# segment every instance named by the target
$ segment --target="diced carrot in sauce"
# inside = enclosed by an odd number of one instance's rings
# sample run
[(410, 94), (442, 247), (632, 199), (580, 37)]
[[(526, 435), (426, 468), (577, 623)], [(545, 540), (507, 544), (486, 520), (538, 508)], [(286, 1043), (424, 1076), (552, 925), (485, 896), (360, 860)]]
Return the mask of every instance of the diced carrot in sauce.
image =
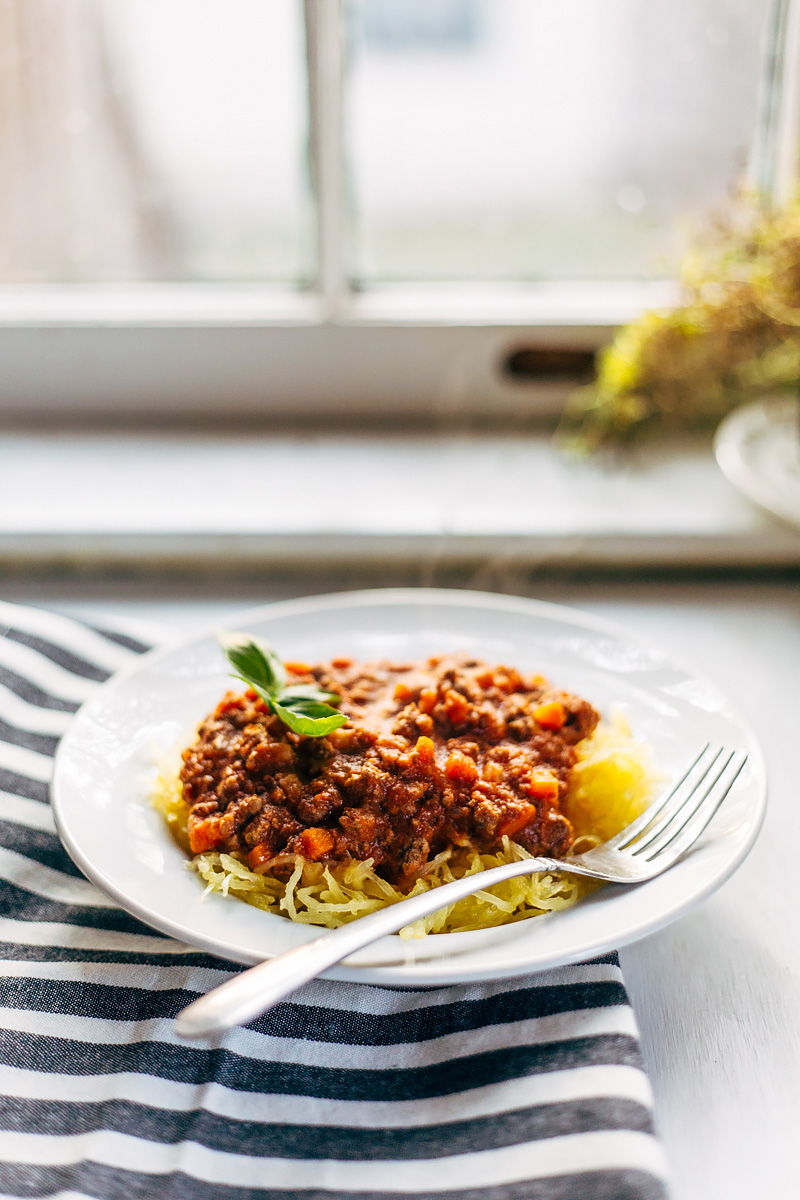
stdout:
[(444, 703), (445, 710), (448, 720), (455, 726), (460, 725), (465, 723), (469, 716), (470, 708), (469, 702), (459, 693), (453, 690), (449, 690), (446, 695)]
[(494, 686), (499, 690), (509, 695), (518, 691), (523, 690), (524, 686), (522, 678), (516, 670), (507, 667), (500, 670), (496, 670), (493, 674), (493, 678)]
[(195, 823), (190, 817), (188, 830), (190, 849), (193, 854), (203, 853), (214, 848), (223, 840), (223, 833), (219, 817), (210, 817)]
[(458, 751), (454, 751), (449, 754), (445, 764), (445, 773), (447, 777), (456, 782), (474, 782), (478, 776), (478, 769), (473, 759)]
[(266, 843), (259, 843), (248, 853), (248, 864), (253, 871), (257, 871), (270, 861), (274, 856), (271, 847)]
[(262, 742), (257, 744), (248, 756), (246, 762), (246, 767), (249, 772), (262, 772), (267, 769), (288, 766), (294, 762), (295, 755), (291, 746), (285, 743), (277, 742)]
[(434, 760), (434, 754), (435, 748), (433, 740), (429, 737), (425, 736), (421, 736), (417, 739), (414, 750), (415, 755), (420, 762), (427, 763), (432, 763)]
[(413, 694), (413, 690), (405, 684), (401, 682), (399, 682), (395, 685), (394, 694), (395, 699), (403, 703), (407, 703), (411, 698)]
[(535, 709), (532, 715), (535, 721), (543, 728), (557, 730), (563, 727), (567, 718), (567, 711), (560, 702), (556, 701), (541, 705)]
[(426, 714), (430, 714), (435, 706), (437, 699), (437, 692), (430, 689), (423, 689), (420, 693), (418, 701), (418, 706), (421, 711)]
[(537, 811), (535, 805), (527, 805), (516, 813), (511, 814), (498, 828), (498, 837), (506, 836), (511, 837), (522, 830), (535, 819)]
[(304, 856), (310, 859), (315, 860), (323, 857), (332, 850), (335, 844), (335, 837), (330, 830), (312, 827), (304, 830), (300, 835), (299, 840)]
[(476, 676), (476, 681), (485, 691), (494, 685), (494, 674), (490, 669), (481, 673)]
[(559, 791), (559, 784), (557, 778), (550, 772), (546, 770), (534, 769), (525, 785), (525, 790), (532, 798), (553, 803), (558, 799)]
[(342, 669), (350, 667), (353, 663), (353, 659), (349, 657), (339, 657), (331, 660), (331, 665), (338, 669)]
[(284, 662), (284, 666), (288, 673), (298, 675), (305, 675), (311, 673), (311, 667), (307, 664), (297, 661), (289, 661)]

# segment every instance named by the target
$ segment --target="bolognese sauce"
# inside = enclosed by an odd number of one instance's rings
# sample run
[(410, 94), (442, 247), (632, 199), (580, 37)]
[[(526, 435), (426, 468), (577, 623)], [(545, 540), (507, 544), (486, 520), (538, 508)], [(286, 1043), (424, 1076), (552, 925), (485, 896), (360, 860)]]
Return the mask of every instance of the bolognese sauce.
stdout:
[(286, 664), (292, 683), (311, 683), (337, 695), (348, 723), (324, 737), (307, 737), (291, 731), (254, 692), (228, 693), (199, 728), (197, 741), (184, 752), (180, 779), (189, 808), (188, 833), (193, 854), (220, 849), (247, 863), (255, 871), (266, 870), (277, 856), (294, 854), (316, 862), (372, 859), (376, 870), (401, 886), (423, 872), (430, 859), (449, 845), (489, 850), (508, 836), (532, 853), (563, 857), (573, 842), (573, 829), (561, 809), (576, 756), (575, 746), (594, 731), (599, 714), (581, 697), (551, 690), (545, 680), (462, 655), (433, 657), (416, 663), (358, 662), (342, 658), (318, 665)]

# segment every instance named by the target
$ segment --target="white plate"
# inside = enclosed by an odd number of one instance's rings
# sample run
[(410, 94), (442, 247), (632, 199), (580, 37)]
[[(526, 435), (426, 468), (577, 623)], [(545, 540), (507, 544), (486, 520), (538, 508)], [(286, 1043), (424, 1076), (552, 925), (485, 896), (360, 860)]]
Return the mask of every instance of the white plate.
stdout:
[(715, 451), (718, 463), (727, 478), (750, 499), (774, 515), (800, 528), (800, 441), (798, 437), (798, 398), (791, 396), (764, 397), (741, 407), (727, 416), (720, 425), (715, 436)]
[[(392, 936), (359, 953), (330, 975), (342, 979), (403, 985), (434, 985), (512, 976), (586, 958), (632, 942), (674, 920), (718, 887), (740, 864), (754, 842), (765, 811), (766, 785), (762, 753), (750, 728), (713, 684), (615, 625), (554, 605), (510, 597), (458, 591), (389, 590), (351, 593), (272, 604), (226, 621), (226, 627), (264, 635), (287, 659), (311, 661), (339, 656), (407, 658), (463, 649), (487, 659), (547, 674), (554, 684), (587, 697), (604, 713), (617, 704), (628, 713), (635, 736), (652, 744), (659, 767), (673, 773), (708, 740), (747, 749), (750, 761), (700, 844), (664, 876), (635, 887), (609, 886), (570, 910), (487, 931), (432, 936), (411, 942)], [(201, 901), (202, 886), (146, 798), (154, 755), (190, 738), (193, 727), (216, 704), (228, 682), (225, 663), (212, 631), (147, 655), (102, 686), (77, 715), (61, 743), (55, 765), (53, 800), (58, 830), (72, 858), (84, 873), (127, 911), (161, 931), (224, 958), (251, 964), (318, 936), (320, 932), (214, 893)]]

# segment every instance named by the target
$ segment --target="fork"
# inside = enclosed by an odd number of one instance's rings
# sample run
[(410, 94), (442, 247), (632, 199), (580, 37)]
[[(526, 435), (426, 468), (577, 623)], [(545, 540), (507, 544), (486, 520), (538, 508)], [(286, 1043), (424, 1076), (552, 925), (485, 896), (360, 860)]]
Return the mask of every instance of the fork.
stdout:
[(189, 1005), (176, 1018), (176, 1032), (185, 1039), (205, 1037), (246, 1022), (266, 1011), (302, 985), (374, 941), (453, 902), (516, 876), (561, 870), (610, 883), (633, 884), (649, 880), (672, 866), (699, 838), (730, 791), (748, 759), (746, 753), (706, 744), (675, 783), (621, 833), (595, 848), (564, 860), (534, 857), (494, 867), (426, 891), (358, 919), (239, 974)]

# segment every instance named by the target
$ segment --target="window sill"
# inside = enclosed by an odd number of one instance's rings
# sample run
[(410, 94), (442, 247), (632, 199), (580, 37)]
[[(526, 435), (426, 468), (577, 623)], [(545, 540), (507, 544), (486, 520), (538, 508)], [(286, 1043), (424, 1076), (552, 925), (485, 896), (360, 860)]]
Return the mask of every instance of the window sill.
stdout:
[(343, 563), (418, 563), (572, 567), (767, 567), (800, 565), (800, 534), (751, 506), (722, 476), (706, 443), (691, 442), (653, 448), (619, 464), (568, 462), (553, 450), (548, 434), (338, 434), (229, 435), (214, 432), (60, 433), (9, 432), (0, 439), (0, 566), (37, 569), (44, 566), (169, 568), (298, 566), (327, 567)]
[(678, 284), (668, 281), (591, 281), (587, 282), (382, 284), (328, 299), (312, 291), (296, 291), (287, 285), (184, 283), (0, 285), (0, 329), (121, 328), (311, 326), (331, 322), (342, 325), (465, 326), (530, 326), (601, 329), (605, 333), (635, 318), (644, 311), (676, 304), (681, 293)]
[(522, 346), (593, 351), (608, 342), (616, 328), (647, 309), (675, 303), (675, 283), (620, 281), (615, 283), (463, 284), (396, 285), (326, 296), (258, 286), (169, 284), (0, 287), (0, 360), (4, 364), (0, 413), (30, 421), (34, 416), (79, 418), (106, 415), (158, 420), (164, 412), (196, 416), (324, 418), (337, 413), (373, 418), (454, 413), (497, 418), (557, 415), (572, 384), (569, 379), (514, 379), (503, 368), (509, 354)]

